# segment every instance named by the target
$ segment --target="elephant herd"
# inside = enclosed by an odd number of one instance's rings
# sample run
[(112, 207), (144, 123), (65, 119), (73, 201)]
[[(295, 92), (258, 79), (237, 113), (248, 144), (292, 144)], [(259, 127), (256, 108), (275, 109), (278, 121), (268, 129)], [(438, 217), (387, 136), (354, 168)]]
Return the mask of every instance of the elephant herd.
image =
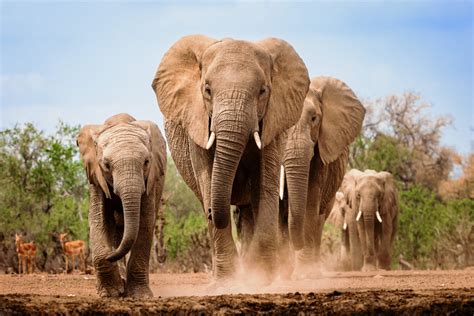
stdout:
[[(390, 244), (396, 231), (397, 201), (393, 180), (388, 172), (352, 171), (345, 175), (349, 146), (360, 132), (366, 110), (350, 88), (340, 80), (328, 77), (317, 77), (310, 81), (305, 64), (291, 45), (284, 40), (273, 38), (253, 42), (229, 39), (217, 40), (200, 35), (182, 37), (164, 54), (152, 83), (164, 119), (165, 133), (171, 155), (181, 176), (198, 198), (208, 221), (215, 284), (224, 285), (243, 270), (247, 276), (255, 276), (264, 284), (269, 284), (277, 277), (307, 277), (318, 271), (318, 267), (323, 226), (334, 207), (331, 217), (335, 223), (342, 222), (344, 260), (349, 260), (352, 269), (390, 268)], [(166, 166), (166, 144), (157, 126), (149, 121), (138, 121), (126, 114), (117, 114), (101, 125), (86, 125), (79, 131), (78, 144), (90, 185), (90, 239), (93, 261), (97, 274), (97, 289), (101, 296), (151, 296), (148, 277), (148, 267), (155, 217), (163, 189)], [(233, 214), (241, 247), (238, 251), (232, 235), (230, 205), (235, 205)], [(120, 276), (117, 264), (130, 251), (125, 280)]]

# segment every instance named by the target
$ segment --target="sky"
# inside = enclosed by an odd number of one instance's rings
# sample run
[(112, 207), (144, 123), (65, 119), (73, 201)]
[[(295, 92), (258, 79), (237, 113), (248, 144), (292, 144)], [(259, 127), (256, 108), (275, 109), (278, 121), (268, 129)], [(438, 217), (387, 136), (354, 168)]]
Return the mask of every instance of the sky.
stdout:
[(443, 130), (442, 143), (462, 153), (474, 152), (473, 69), (473, 4), (469, 1), (383, 1), (280, 2), (266, 1), (205, 2), (75, 1), (12, 1), (0, 0), (1, 22), (1, 96), (0, 129), (12, 127), (17, 123), (33, 122), (46, 131), (51, 133), (60, 120), (70, 124), (98, 124), (115, 113), (126, 112), (140, 119), (154, 120), (162, 129), (163, 121), (151, 84), (156, 68), (167, 49), (183, 35), (203, 34), (217, 39), (227, 37), (254, 41), (268, 37), (278, 37), (290, 42), (305, 62), (311, 77), (322, 75), (333, 76), (346, 82), (362, 100), (371, 100), (408, 91), (418, 92), (424, 101), (432, 104), (430, 115), (450, 115), (454, 125)]

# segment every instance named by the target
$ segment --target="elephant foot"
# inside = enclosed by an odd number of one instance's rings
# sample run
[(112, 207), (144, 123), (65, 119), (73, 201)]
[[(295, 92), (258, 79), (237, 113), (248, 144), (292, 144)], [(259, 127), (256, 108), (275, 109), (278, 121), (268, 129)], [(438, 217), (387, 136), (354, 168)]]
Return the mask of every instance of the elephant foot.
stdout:
[(283, 280), (291, 280), (292, 276), (292, 275), (294, 271), (293, 267), (282, 267), (280, 270), (280, 278)]
[(119, 271), (115, 271), (107, 274), (97, 274), (97, 291), (100, 297), (118, 297), (123, 296), (125, 288), (125, 280), (120, 277)]
[(362, 269), (363, 272), (367, 272), (376, 271), (376, 269), (375, 265), (371, 264), (364, 264), (363, 268)]
[(126, 297), (137, 298), (151, 298), (153, 297), (153, 293), (149, 287), (148, 285), (141, 285), (143, 286), (134, 285), (132, 286), (127, 284), (125, 294)]
[(298, 262), (293, 272), (292, 279), (298, 280), (307, 279), (316, 279), (321, 277), (322, 275), (321, 269), (319, 265), (320, 264), (312, 263), (308, 263)]
[(220, 295), (232, 293), (235, 289), (236, 283), (234, 279), (228, 278), (219, 278), (221, 279), (214, 278), (206, 287), (205, 289), (207, 294), (210, 295)]

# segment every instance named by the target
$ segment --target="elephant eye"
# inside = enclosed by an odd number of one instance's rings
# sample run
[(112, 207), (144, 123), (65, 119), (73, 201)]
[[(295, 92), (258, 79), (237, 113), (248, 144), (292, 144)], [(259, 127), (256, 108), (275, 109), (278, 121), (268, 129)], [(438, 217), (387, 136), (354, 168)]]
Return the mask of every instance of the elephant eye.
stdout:
[(260, 95), (261, 96), (265, 94), (267, 90), (265, 86), (262, 86), (259, 93)]
[(147, 159), (144, 161), (144, 165), (147, 166), (148, 166), (149, 162), (149, 159)]
[(208, 98), (212, 97), (211, 96), (211, 89), (210, 85), (206, 83), (205, 85), (204, 92), (205, 96)]
[(104, 161), (104, 163), (103, 163), (106, 170), (109, 170), (110, 169), (110, 165), (109, 161)]

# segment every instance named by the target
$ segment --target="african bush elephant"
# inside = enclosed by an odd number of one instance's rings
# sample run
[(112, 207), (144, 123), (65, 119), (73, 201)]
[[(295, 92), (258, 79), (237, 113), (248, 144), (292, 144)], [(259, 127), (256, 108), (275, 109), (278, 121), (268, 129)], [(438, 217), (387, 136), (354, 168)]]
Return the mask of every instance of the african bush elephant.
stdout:
[[(361, 252), (363, 255), (363, 265), (362, 270), (367, 271), (374, 270), (376, 267), (384, 269), (390, 269), (391, 259), (391, 247), (395, 237), (398, 223), (398, 195), (393, 176), (387, 172), (376, 172), (372, 170), (366, 170), (363, 172), (353, 169), (345, 175), (341, 189), (345, 196), (347, 205), (351, 210), (351, 217), (357, 222), (358, 232), (358, 236), (354, 234), (350, 234), (350, 241), (352, 249), (351, 256), (359, 257)], [(358, 249), (357, 237), (359, 238), (361, 250)]]
[[(290, 243), (296, 252), (296, 260), (294, 273), (296, 277), (305, 277), (317, 272), (317, 266), (319, 259), (323, 225), (331, 210), (336, 192), (342, 181), (348, 160), (348, 147), (360, 131), (365, 114), (365, 109), (352, 90), (344, 83), (337, 79), (329, 77), (314, 77), (304, 103), (304, 107), (299, 122), (287, 131), (288, 136), (283, 156), (283, 165), (280, 176), (281, 180), (280, 195), (288, 203), (281, 203), (280, 218), (288, 218), (286, 223), (280, 223), (283, 236), (288, 229)], [(284, 195), (285, 186), (287, 195)]]
[(275, 272), (277, 242), (275, 237), (278, 232), (278, 175), (281, 157), (282, 143), (281, 134), (298, 120), (309, 84), (309, 79), (306, 66), (293, 48), (281, 39), (271, 38), (256, 42), (229, 39), (217, 40), (201, 35), (194, 35), (181, 38), (170, 48), (161, 61), (152, 84), (161, 111), (165, 119), (165, 130), (172, 156), (181, 175), (200, 200), (207, 217), (213, 253), (213, 268), (215, 279), (221, 282), (234, 274), (236, 270), (237, 251), (231, 234), (230, 215), (230, 205), (237, 205), (242, 213), (249, 243), (246, 247), (244, 263), (248, 270), (263, 272), (265, 282), (270, 282)]
[[(166, 143), (157, 126), (149, 121), (137, 121), (128, 114), (118, 114), (110, 118), (102, 125), (86, 125), (80, 131), (77, 141), (89, 182), (90, 203), (89, 212), (90, 243), (94, 267), (97, 272), (97, 289), (100, 296), (118, 296), (122, 294), (134, 297), (152, 296), (148, 276), (150, 252), (156, 215), (163, 189), (166, 164)], [(126, 281), (122, 281), (116, 261), (124, 257), (130, 251), (130, 258), (127, 264)]]
[[(332, 223), (335, 226), (341, 230), (341, 248), (339, 260), (343, 270), (361, 270), (363, 263), (363, 256), (362, 249), (360, 245), (359, 233), (357, 228), (356, 215), (353, 209), (348, 206), (346, 197), (343, 192), (338, 191), (335, 197), (335, 201), (331, 212), (328, 218), (328, 222)], [(344, 179), (343, 181), (343, 187), (344, 185)]]

